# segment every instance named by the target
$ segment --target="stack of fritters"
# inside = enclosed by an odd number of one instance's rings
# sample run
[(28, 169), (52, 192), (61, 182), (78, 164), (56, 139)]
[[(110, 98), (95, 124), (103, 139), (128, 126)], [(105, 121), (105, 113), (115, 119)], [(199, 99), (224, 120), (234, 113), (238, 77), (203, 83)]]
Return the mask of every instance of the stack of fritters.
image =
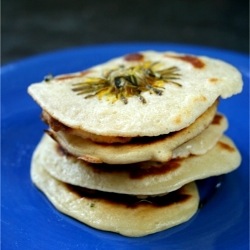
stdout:
[(44, 81), (30, 86), (28, 92), (42, 108), (42, 119), (50, 126), (33, 154), (31, 176), (33, 181), (59, 210), (95, 228), (116, 232), (129, 236), (142, 236), (169, 228), (186, 221), (196, 213), (199, 202), (199, 195), (194, 181), (230, 172), (240, 165), (241, 157), (233, 142), (223, 134), (229, 125), (224, 115), (217, 113), (219, 98), (227, 98), (240, 92), (242, 88), (241, 74), (233, 67), (224, 62), (209, 58), (166, 52), (147, 51), (123, 56), (81, 72), (53, 77), (46, 77)]

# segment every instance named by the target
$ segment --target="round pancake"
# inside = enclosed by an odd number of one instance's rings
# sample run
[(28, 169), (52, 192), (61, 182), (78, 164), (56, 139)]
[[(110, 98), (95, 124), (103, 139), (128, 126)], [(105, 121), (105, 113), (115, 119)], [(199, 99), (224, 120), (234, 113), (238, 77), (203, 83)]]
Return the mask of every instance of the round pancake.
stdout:
[(33, 157), (32, 164), (41, 166), (53, 176), (62, 181), (71, 184), (92, 189), (109, 192), (138, 195), (152, 195), (161, 194), (179, 189), (182, 186), (192, 181), (218, 175), (224, 174), (234, 170), (240, 165), (241, 157), (237, 149), (231, 140), (226, 137), (222, 137), (218, 142), (215, 147), (203, 155), (197, 156), (191, 156), (187, 158), (174, 159), (166, 163), (146, 162), (135, 164), (120, 166), (116, 166), (104, 164), (91, 164), (78, 160), (74, 157), (65, 155), (60, 148), (49, 136), (45, 135), (35, 151)]
[[(227, 128), (227, 120), (223, 116), (219, 124), (212, 123), (210, 124), (212, 116), (202, 116), (194, 124), (178, 132), (169, 135), (153, 138), (138, 138), (138, 139), (126, 144), (101, 144), (95, 143), (89, 140), (82, 139), (81, 137), (72, 135), (62, 131), (60, 132), (48, 131), (49, 135), (58, 142), (65, 151), (85, 161), (93, 163), (123, 164), (127, 164), (145, 161), (154, 161), (165, 162), (174, 157), (181, 157), (190, 154), (190, 153), (199, 154), (205, 153), (208, 149), (212, 147)], [(196, 137), (201, 134), (197, 139), (193, 140)], [(215, 121), (217, 116), (213, 117)]]
[[(92, 68), (83, 72), (52, 78), (51, 80), (33, 84), (28, 89), (29, 93), (39, 105), (55, 119), (68, 127), (85, 131), (98, 135), (109, 136), (135, 137), (140, 136), (156, 136), (180, 130), (190, 125), (214, 103), (219, 97), (227, 98), (242, 91), (242, 80), (239, 71), (232, 66), (222, 61), (202, 56), (200, 57), (167, 52), (146, 51), (135, 55), (129, 55), (118, 58)], [(78, 91), (85, 82), (90, 89), (101, 88), (97, 96), (94, 92), (87, 95)], [(124, 100), (125, 96), (127, 100), (126, 105)], [(152, 81), (152, 86), (147, 82)]]
[[(150, 160), (164, 162), (170, 160), (174, 149), (201, 133), (213, 120), (215, 116), (217, 103), (215, 103), (190, 126), (180, 131), (172, 133), (168, 135), (156, 137), (149, 137), (135, 138), (135, 140), (125, 144), (102, 144), (93, 142), (67, 132), (68, 131), (60, 131), (56, 132), (52, 131), (48, 132), (62, 147), (66, 151), (75, 156), (86, 161), (94, 163), (122, 164), (126, 164)], [(216, 126), (215, 124), (217, 130), (220, 125)]]
[(63, 213), (72, 217), (92, 227), (102, 230), (115, 232), (126, 236), (135, 237), (143, 236), (164, 230), (182, 223), (190, 219), (196, 213), (199, 202), (199, 197), (196, 185), (192, 183), (175, 192), (170, 195), (144, 200), (126, 196), (112, 194), (87, 192), (76, 187), (71, 186), (60, 181), (54, 178), (46, 172), (38, 162), (33, 162), (31, 172), (32, 179), (35, 184), (47, 197), (56, 208)]

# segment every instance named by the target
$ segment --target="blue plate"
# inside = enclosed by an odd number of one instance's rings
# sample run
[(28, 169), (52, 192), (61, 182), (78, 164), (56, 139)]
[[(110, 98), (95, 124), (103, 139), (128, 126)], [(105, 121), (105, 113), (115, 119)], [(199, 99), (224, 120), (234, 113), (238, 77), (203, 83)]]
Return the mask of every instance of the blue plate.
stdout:
[[(132, 44), (112, 44), (101, 46), (80, 47), (37, 56), (2, 67), (2, 169), (2, 214), (1, 218), (2, 228), (2, 242), (4, 249), (127, 249), (248, 249), (249, 239), (249, 213), (249, 179), (249, 147), (248, 143), (249, 133), (249, 115), (248, 111), (249, 103), (249, 73), (248, 56), (232, 52), (203, 47), (168, 44), (150, 43), (134, 43)], [(204, 55), (224, 60), (234, 65), (242, 72), (245, 85), (242, 93), (229, 99), (221, 101), (219, 110), (228, 116), (230, 126), (227, 133), (235, 142), (241, 152), (243, 159), (240, 169), (220, 178), (221, 186), (214, 193), (214, 178), (199, 182), (200, 190), (204, 205), (192, 219), (188, 222), (168, 230), (141, 238), (128, 238), (113, 233), (96, 230), (58, 212), (45, 197), (31, 182), (29, 173), (31, 156), (46, 126), (39, 119), (41, 110), (26, 92), (28, 85), (42, 80), (44, 76), (50, 73), (54, 75), (63, 73), (79, 71), (117, 56), (136, 51), (152, 49), (161, 51), (168, 50), (199, 55)]]

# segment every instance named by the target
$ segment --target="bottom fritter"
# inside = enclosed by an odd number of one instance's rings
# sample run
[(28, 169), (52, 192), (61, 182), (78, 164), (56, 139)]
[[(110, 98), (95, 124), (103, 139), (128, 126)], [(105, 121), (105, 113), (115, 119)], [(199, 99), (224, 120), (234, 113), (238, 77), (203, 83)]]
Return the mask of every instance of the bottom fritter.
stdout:
[(67, 184), (56, 179), (50, 175), (37, 163), (32, 163), (31, 174), (32, 180), (35, 184), (47, 197), (58, 210), (92, 227), (102, 230), (114, 232), (127, 236), (134, 237), (144, 236), (150, 234), (164, 230), (187, 221), (195, 214), (198, 208), (199, 200), (199, 195), (195, 183), (191, 183), (174, 192), (161, 196), (149, 197), (139, 197), (135, 196), (95, 191)]

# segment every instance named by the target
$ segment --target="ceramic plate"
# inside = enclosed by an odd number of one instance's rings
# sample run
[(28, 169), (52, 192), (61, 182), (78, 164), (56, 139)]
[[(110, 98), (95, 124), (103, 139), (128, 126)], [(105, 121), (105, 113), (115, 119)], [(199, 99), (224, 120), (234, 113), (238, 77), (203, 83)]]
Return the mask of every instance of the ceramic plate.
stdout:
[[(112, 44), (101, 46), (94, 46), (75, 48), (36, 56), (4, 66), (1, 71), (2, 83), (2, 161), (1, 174), (2, 212), (1, 216), (2, 230), (2, 242), (4, 249), (134, 249), (248, 249), (249, 197), (248, 189), (249, 181), (249, 147), (248, 143), (249, 133), (249, 115), (248, 111), (249, 103), (249, 73), (248, 56), (228, 51), (202, 47), (168, 44), (151, 43), (145, 44), (137, 43), (133, 44)], [(228, 175), (199, 182), (200, 189), (203, 206), (193, 218), (188, 222), (168, 230), (141, 238), (129, 238), (113, 233), (100, 231), (89, 227), (57, 211), (46, 198), (32, 183), (30, 179), (30, 165), (31, 155), (46, 127), (40, 120), (40, 109), (27, 93), (26, 89), (30, 83), (41, 81), (45, 75), (67, 73), (83, 70), (93, 65), (104, 62), (110, 58), (137, 51), (152, 49), (162, 51), (167, 50), (208, 56), (224, 60), (236, 66), (242, 72), (245, 85), (242, 93), (229, 99), (221, 101), (219, 110), (228, 116), (230, 127), (226, 133), (234, 140), (242, 155), (243, 160), (239, 169)], [(219, 188), (215, 188), (217, 182), (221, 183)]]

